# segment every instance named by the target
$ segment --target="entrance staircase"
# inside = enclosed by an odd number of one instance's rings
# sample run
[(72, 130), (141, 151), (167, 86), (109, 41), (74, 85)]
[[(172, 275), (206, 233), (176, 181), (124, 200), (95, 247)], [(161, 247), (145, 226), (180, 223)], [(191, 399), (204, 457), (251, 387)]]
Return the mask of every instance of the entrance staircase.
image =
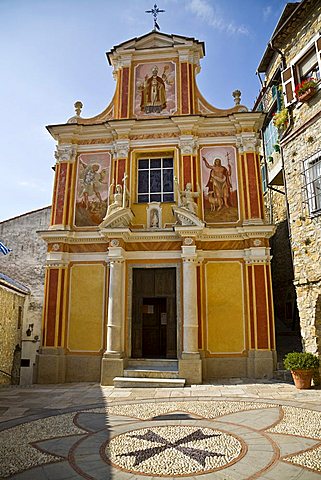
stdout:
[(145, 359), (130, 359), (122, 377), (115, 377), (113, 380), (115, 387), (120, 388), (166, 388), (185, 387), (185, 379), (179, 378), (178, 367), (178, 361), (176, 360), (163, 359), (159, 360)]

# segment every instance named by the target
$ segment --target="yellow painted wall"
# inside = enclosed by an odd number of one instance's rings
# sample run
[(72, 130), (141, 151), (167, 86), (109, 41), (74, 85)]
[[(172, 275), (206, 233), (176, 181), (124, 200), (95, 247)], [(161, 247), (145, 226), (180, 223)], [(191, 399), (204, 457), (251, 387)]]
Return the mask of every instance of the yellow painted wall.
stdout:
[(242, 277), (242, 264), (238, 262), (210, 262), (205, 265), (206, 279), (206, 290), (207, 330), (208, 337), (207, 340), (207, 350), (213, 353), (240, 353), (245, 349), (244, 342), (243, 298)]
[(105, 283), (105, 267), (100, 264), (92, 265), (74, 265), (71, 267), (70, 280), (70, 300), (69, 307), (68, 344), (68, 349), (72, 351), (78, 351), (97, 352), (101, 350), (104, 319)]
[[(130, 206), (135, 216), (133, 220), (133, 225), (143, 225), (147, 226), (147, 211), (146, 209), (148, 205), (147, 203), (134, 204), (134, 203)], [(172, 212), (172, 206), (176, 204), (172, 203), (162, 203), (162, 223), (164, 228), (166, 223), (175, 224), (176, 220)]]
[[(0, 285), (0, 366), (1, 369), (9, 374), (13, 374), (12, 370), (14, 359), (15, 347), (18, 343), (21, 347), (22, 323), (18, 329), (19, 306), (23, 309), (25, 297), (17, 294), (13, 291)], [(10, 377), (0, 372), (0, 384), (11, 383)], [(20, 368), (20, 360), (19, 362), (18, 368)]]

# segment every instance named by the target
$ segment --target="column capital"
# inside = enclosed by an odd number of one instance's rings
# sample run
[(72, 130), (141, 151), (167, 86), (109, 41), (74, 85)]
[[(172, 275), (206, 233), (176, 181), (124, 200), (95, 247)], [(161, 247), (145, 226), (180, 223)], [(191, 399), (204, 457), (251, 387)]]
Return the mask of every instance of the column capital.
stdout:
[(64, 144), (62, 145), (58, 145), (56, 146), (56, 150), (54, 153), (55, 158), (57, 163), (61, 163), (65, 162), (70, 163), (74, 163), (76, 159), (77, 151), (77, 145), (69, 144)]
[(196, 250), (196, 245), (182, 245), (181, 248), (182, 251), (181, 256), (183, 262), (191, 262), (196, 263), (198, 258), (198, 256)]
[(111, 265), (122, 264), (125, 260), (125, 255), (124, 257), (125, 251), (122, 247), (118, 246), (112, 247), (111, 245), (108, 249), (108, 263)]
[(179, 147), (181, 151), (182, 155), (192, 155), (196, 153), (198, 148), (198, 142), (196, 138), (194, 136), (190, 135), (181, 135), (179, 141)]
[(260, 142), (259, 135), (255, 132), (247, 132), (239, 135), (237, 135), (237, 139), (236, 146), (241, 154), (248, 152), (258, 152), (260, 147)]
[(118, 140), (114, 142), (112, 151), (113, 153), (113, 157), (117, 159), (121, 159), (129, 157), (128, 156), (129, 151), (130, 147), (129, 140), (127, 139), (121, 139), (123, 140)]
[(270, 263), (271, 260), (270, 249), (269, 247), (250, 247), (250, 248), (244, 250), (244, 259), (246, 264), (263, 264)]

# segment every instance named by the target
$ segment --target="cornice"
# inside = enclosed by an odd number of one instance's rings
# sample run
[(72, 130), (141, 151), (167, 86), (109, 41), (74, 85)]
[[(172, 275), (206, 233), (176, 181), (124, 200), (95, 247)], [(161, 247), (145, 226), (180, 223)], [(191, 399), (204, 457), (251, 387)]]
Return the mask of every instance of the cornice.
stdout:
[(106, 243), (106, 240), (119, 239), (129, 243), (150, 242), (159, 242), (180, 241), (187, 237), (196, 238), (200, 241), (222, 241), (256, 239), (262, 238), (267, 239), (271, 237), (275, 232), (275, 225), (263, 224), (261, 225), (247, 225), (236, 227), (225, 227), (211, 228), (207, 227), (201, 228), (193, 226), (176, 226), (171, 229), (165, 229), (157, 231), (144, 231), (131, 230), (128, 228), (109, 228), (98, 231), (88, 231), (84, 232), (76, 231), (52, 230), (38, 231), (39, 236), (48, 243), (62, 243), (69, 244), (92, 243)]

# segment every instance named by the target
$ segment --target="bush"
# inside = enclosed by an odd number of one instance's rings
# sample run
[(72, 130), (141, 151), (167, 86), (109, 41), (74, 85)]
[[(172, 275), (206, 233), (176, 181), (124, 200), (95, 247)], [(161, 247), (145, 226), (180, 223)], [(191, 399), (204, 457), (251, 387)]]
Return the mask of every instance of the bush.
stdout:
[(319, 358), (311, 353), (305, 352), (293, 352), (287, 354), (284, 358), (284, 367), (288, 370), (304, 370), (315, 369), (319, 367)]

